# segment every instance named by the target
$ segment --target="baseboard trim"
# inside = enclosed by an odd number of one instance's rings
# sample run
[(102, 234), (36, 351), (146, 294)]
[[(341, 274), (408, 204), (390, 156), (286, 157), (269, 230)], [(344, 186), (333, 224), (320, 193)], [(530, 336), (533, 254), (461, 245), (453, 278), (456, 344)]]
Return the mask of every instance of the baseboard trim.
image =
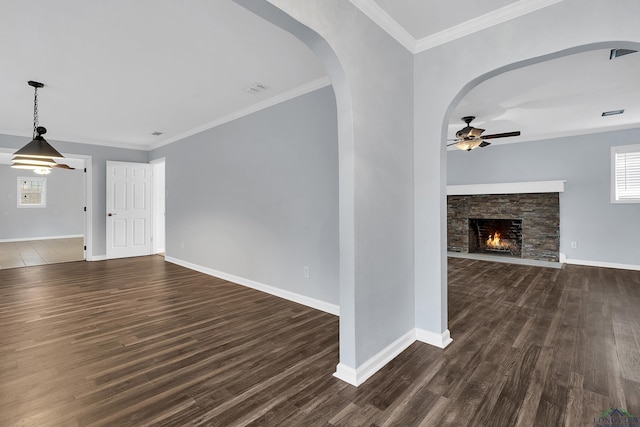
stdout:
[(417, 340), (422, 342), (428, 344), (444, 349), (453, 341), (450, 336), (450, 332), (448, 329), (440, 334), (417, 328), (416, 328), (415, 332)]
[(356, 370), (341, 363), (336, 366), (336, 371), (333, 375), (337, 378), (357, 387), (363, 383), (412, 344), (416, 341), (415, 330), (411, 330), (365, 362), (360, 366)]
[(102, 261), (107, 260), (107, 259), (106, 255), (99, 255), (95, 256), (92, 256), (86, 259), (88, 261)]
[(336, 366), (336, 371), (333, 376), (353, 386), (358, 387), (361, 383), (358, 382), (358, 375), (356, 370), (344, 364), (340, 363)]
[(77, 234), (73, 235), (64, 235), (56, 236), (34, 237), (20, 238), (4, 239), (0, 239), (0, 243), (23, 242), (29, 241), (46, 240), (62, 239), (71, 238), (79, 238), (84, 237), (84, 234)]
[(339, 316), (339, 306), (292, 292), (244, 278), (223, 272), (182, 260), (169, 256), (165, 256), (165, 261), (193, 270), (257, 290), (297, 303), (334, 315)]
[(617, 269), (631, 270), (640, 271), (640, 265), (627, 264), (604, 262), (586, 260), (570, 259), (566, 259), (565, 263), (570, 264), (587, 266), (608, 268)]
[(406, 333), (356, 369), (350, 367), (342, 363), (339, 363), (333, 376), (352, 385), (357, 387), (362, 384), (417, 340), (443, 349), (453, 341), (450, 336), (449, 329), (440, 334), (435, 333), (421, 329), (413, 329)]

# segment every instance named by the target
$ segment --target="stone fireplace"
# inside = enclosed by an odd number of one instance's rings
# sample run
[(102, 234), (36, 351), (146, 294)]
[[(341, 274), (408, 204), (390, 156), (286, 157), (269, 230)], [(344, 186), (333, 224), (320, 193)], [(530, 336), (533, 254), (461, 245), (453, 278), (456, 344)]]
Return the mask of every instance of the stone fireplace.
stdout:
[[(447, 200), (447, 215), (448, 251), (464, 253), (479, 253), (543, 261), (558, 262), (560, 258), (559, 247), (560, 240), (559, 225), (560, 218), (559, 191), (494, 194), (452, 194), (451, 190)], [(471, 187), (469, 186), (451, 186), (455, 187)]]
[(469, 248), (468, 253), (485, 253), (493, 255), (509, 256), (518, 258), (522, 257), (522, 219), (504, 219), (470, 218), (468, 222), (469, 235), (468, 246)]

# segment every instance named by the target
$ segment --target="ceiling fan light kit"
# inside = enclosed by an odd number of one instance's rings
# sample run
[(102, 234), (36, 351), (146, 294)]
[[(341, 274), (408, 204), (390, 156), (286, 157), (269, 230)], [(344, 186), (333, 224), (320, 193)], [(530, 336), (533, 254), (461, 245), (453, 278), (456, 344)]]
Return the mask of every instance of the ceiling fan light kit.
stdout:
[(478, 148), (483, 141), (481, 140), (471, 140), (467, 141), (461, 141), (455, 144), (456, 148), (466, 151), (470, 151), (476, 148)]
[(456, 138), (453, 143), (446, 145), (449, 146), (455, 145), (456, 148), (466, 151), (470, 151), (478, 147), (482, 148), (492, 144), (484, 140), (499, 138), (517, 136), (521, 135), (520, 131), (511, 132), (481, 136), (485, 130), (483, 129), (473, 127), (469, 124), (475, 119), (475, 116), (466, 116), (461, 119), (467, 126), (455, 133)]
[(33, 134), (33, 139), (27, 144), (19, 150), (15, 152), (11, 167), (18, 169), (23, 169), (32, 170), (38, 174), (49, 174), (52, 168), (75, 169), (65, 164), (59, 164), (53, 159), (58, 158), (65, 158), (59, 152), (46, 141), (42, 135), (46, 134), (47, 130), (43, 127), (38, 125), (38, 96), (37, 92), (38, 88), (44, 87), (44, 84), (34, 81), (29, 81), (28, 85), (34, 88), (34, 111)]

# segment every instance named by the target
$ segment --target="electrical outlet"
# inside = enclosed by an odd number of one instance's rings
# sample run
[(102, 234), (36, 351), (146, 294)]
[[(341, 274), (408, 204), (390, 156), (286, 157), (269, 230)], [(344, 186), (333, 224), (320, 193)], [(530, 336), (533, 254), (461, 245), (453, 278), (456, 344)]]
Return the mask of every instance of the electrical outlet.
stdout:
[(577, 249), (577, 242), (571, 242), (571, 248), (573, 249)]
[(308, 266), (304, 266), (303, 269), (303, 277), (307, 279), (310, 278), (310, 268)]

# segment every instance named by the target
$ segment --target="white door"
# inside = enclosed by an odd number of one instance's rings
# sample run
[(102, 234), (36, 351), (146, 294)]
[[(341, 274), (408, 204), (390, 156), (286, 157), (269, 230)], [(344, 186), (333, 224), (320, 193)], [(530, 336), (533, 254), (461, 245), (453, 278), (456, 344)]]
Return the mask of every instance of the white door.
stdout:
[(146, 255), (151, 254), (151, 169), (150, 164), (107, 161), (106, 198), (107, 219), (106, 224), (106, 255), (108, 259)]

